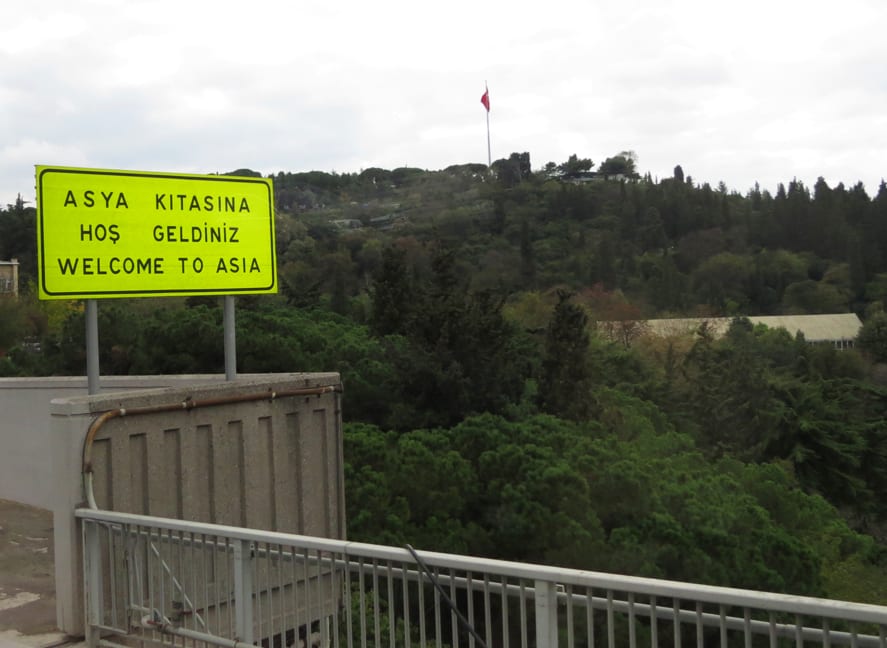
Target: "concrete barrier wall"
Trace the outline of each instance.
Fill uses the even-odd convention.
[[[49,508],[53,511],[58,627],[72,635],[83,633],[82,553],[80,531],[72,512],[84,504],[83,449],[89,428],[98,420],[89,457],[96,504],[114,510],[345,539],[344,473],[339,374],[252,374],[227,383],[223,377],[164,377],[126,380],[126,391],[111,391],[110,381],[103,382],[103,393],[87,396],[83,379],[40,379],[44,384],[5,386],[0,402],[14,405],[15,416],[2,416],[3,442],[13,448],[21,464],[3,458],[14,474],[4,476],[2,497]],[[151,382],[176,386],[149,390],[135,389]],[[323,391],[309,395],[293,395],[293,389]]]
[[[87,381],[85,377],[42,377],[38,378],[0,378],[0,498],[46,509],[53,509],[52,495],[51,426],[50,404],[53,399],[87,395]],[[224,375],[182,375],[178,376],[118,376],[102,378],[102,392],[106,393],[219,382],[225,381]]]
[[[126,410],[126,415],[108,419],[95,434],[90,451],[95,501],[98,509],[331,538],[344,539],[344,514],[339,505],[343,476],[338,391],[310,392],[316,390],[338,389],[339,374],[288,374],[242,382],[169,389],[128,394],[102,402],[103,410],[111,403]],[[183,401],[193,408],[183,411]]]

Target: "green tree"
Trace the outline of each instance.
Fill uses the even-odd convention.
[[[567,161],[557,166],[558,171],[565,177],[569,178],[576,177],[583,172],[589,171],[594,165],[591,159],[585,158],[578,158],[576,154],[571,154]]]
[[[36,224],[36,210],[32,207],[28,207],[19,194],[14,205],[8,205],[6,209],[0,208],[0,260],[9,260],[14,258],[19,261],[19,268],[21,285],[26,285],[30,279],[36,279],[37,273]]]
[[[646,289],[645,294],[648,301],[658,310],[675,310],[680,309],[686,298],[687,277],[679,271],[671,254],[663,256],[657,255],[650,255],[645,259],[648,263],[642,271],[642,277],[646,283]]]
[[[859,301],[864,298],[867,278],[863,254],[863,247],[859,237],[855,232],[850,232],[847,236],[847,256],[849,268],[849,287],[855,301]]]
[[[763,250],[753,257],[753,271],[750,281],[750,297],[761,312],[768,313],[776,311],[781,304],[787,286],[799,281],[805,280],[807,276],[807,263],[800,255],[784,250]]]
[[[628,178],[633,178],[637,176],[636,165],[636,157],[634,153],[629,151],[624,151],[619,154],[608,158],[599,166],[599,174],[607,176],[618,175],[622,175]]]
[[[371,329],[378,335],[401,334],[408,330],[415,305],[409,270],[406,261],[406,252],[391,245],[383,250],[381,266],[374,276],[371,291],[373,305],[370,320]]]
[[[684,172],[680,164],[675,166],[673,173],[673,177],[676,182],[680,184],[684,184]]]
[[[823,494],[836,504],[853,505],[862,509],[870,508],[873,494],[860,470],[861,461],[867,449],[866,434],[880,427],[878,423],[861,420],[860,414],[849,409],[858,404],[854,389],[848,383],[837,381],[803,381],[784,378],[773,383],[782,409],[776,437],[768,449],[768,455],[789,459],[801,483],[809,489]],[[877,471],[883,471],[884,457]]]
[[[848,305],[848,295],[833,285],[824,282],[808,279],[787,285],[783,298],[783,306],[788,313],[812,314],[817,313],[833,313],[846,312]]]
[[[522,153],[512,153],[508,159],[500,159],[493,162],[491,167],[498,181],[506,187],[512,187],[523,181],[528,180],[531,176],[530,157],[528,152]]]
[[[882,312],[878,312],[867,319],[864,323],[857,340],[858,346],[872,357],[876,362],[887,362],[887,313]]]
[[[153,316],[135,329],[141,329],[145,340],[152,340],[151,344],[142,348],[142,358],[135,366],[139,368],[135,373],[185,374],[194,373],[217,373],[224,369],[224,360],[222,309],[217,305],[198,304],[190,308],[168,308],[158,309]],[[238,317],[238,327],[242,326],[242,317]],[[99,340],[106,339],[103,332]],[[238,339],[244,339],[242,334]]]
[[[527,289],[534,289],[536,280],[536,264],[532,238],[528,221],[525,219],[521,225],[520,252],[520,273],[523,286]]]
[[[784,466],[773,464],[744,464],[732,458],[708,463],[686,435],[678,434],[652,404],[605,389],[604,399],[618,404],[620,418],[591,423],[573,423],[542,414],[516,422],[489,415],[472,417],[453,427],[394,434],[364,425],[345,426],[346,485],[349,495],[349,533],[358,541],[410,542],[431,550],[457,550],[471,554],[706,583],[814,595],[829,593],[823,585],[844,589],[842,578],[831,571],[831,565],[862,565],[883,574],[870,558],[873,541],[853,533],[824,499],[803,493]]]
[[[694,291],[701,302],[708,304],[727,314],[733,315],[744,310],[748,300],[748,288],[752,272],[752,265],[749,258],[728,252],[723,252],[706,259],[693,271],[691,280]]]
[[[663,222],[658,208],[652,206],[645,209],[641,217],[636,234],[638,243],[642,250],[660,250],[666,247],[667,240],[663,226]]]
[[[617,265],[615,236],[608,232],[604,232],[595,247],[594,253],[591,259],[589,278],[589,283],[593,285],[600,284],[610,291],[617,287],[619,278]]]
[[[432,255],[430,278],[418,283],[407,306],[410,310],[402,331],[409,345],[391,357],[400,375],[398,404],[392,424],[399,429],[423,426],[452,425],[472,413],[501,412],[520,400],[531,367],[533,352],[526,338],[503,315],[504,298],[491,290],[471,290],[465,274],[457,271],[455,251],[439,244]],[[393,293],[376,291],[376,295],[386,296]]]
[[[748,461],[759,460],[770,443],[780,414],[779,403],[773,396],[766,379],[767,366],[765,360],[755,352],[756,341],[749,320],[738,319],[733,322],[725,339],[717,342],[703,331],[684,361],[682,368],[686,391],[680,394],[680,399],[698,427],[698,442],[701,449],[712,457],[730,455]]]
[[[589,338],[587,316],[582,308],[570,302],[571,294],[562,291],[557,294],[559,299],[547,329],[539,385],[539,404],[543,411],[572,420],[586,420],[593,410],[592,397],[592,373],[589,356]]]
[[[26,314],[22,304],[16,299],[12,297],[0,295],[0,357],[2,357],[8,349],[18,343],[22,340],[26,324]]]

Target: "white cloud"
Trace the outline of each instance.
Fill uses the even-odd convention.
[[[209,172],[248,166],[266,173],[310,169],[356,171],[367,166],[441,168],[450,164],[486,160],[485,115],[479,101],[485,79],[490,84],[493,156],[528,150],[536,167],[577,154],[598,161],[625,149],[638,151],[641,170],[666,178],[678,163],[695,178],[745,191],[757,180],[769,189],[796,176],[811,185],[822,174],[831,184],[863,180],[871,193],[885,173],[887,82],[881,70],[887,55],[887,6],[881,0],[770,2],[716,5],[700,0],[666,0],[656,3],[559,0],[532,7],[455,0],[436,6],[404,0],[366,2],[275,1],[253,5],[230,1],[132,0],[46,0],[37,7],[18,2],[0,26],[0,97],[5,113],[0,125],[0,205],[32,191],[34,163]]]

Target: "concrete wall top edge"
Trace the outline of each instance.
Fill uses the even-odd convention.
[[[166,387],[184,383],[209,382],[225,382],[225,374],[180,374],[170,375],[163,375],[117,375],[101,376],[100,381],[103,391],[119,388],[142,387]],[[13,389],[22,389],[45,390],[49,388],[78,388],[87,389],[87,378],[83,376],[39,376],[37,377],[0,377],[0,390]],[[272,376],[331,375],[323,372],[319,373],[292,372],[291,373],[257,374],[241,374],[237,375],[237,380],[247,380]]]
[[[102,376],[100,380],[101,387],[104,391],[124,389],[165,387],[181,383],[204,382],[221,382],[225,380],[224,374],[183,374],[179,375],[110,376]],[[17,390],[31,390],[35,391],[58,390],[78,390],[86,393],[88,384],[86,376],[44,376],[42,377],[6,377],[0,378],[0,390],[6,391]]]
[[[292,373],[239,375],[235,381],[225,381],[223,375],[220,381],[217,376],[164,376],[175,380],[163,381],[153,380],[153,386],[147,386],[135,381],[121,384],[117,391],[108,391],[112,386],[105,384],[101,393],[93,395],[82,394],[53,399],[50,404],[50,414],[66,416],[107,411],[123,407],[153,406],[182,401],[186,399],[201,400],[218,398],[251,392],[280,391],[285,389],[341,386],[341,378],[337,372],[324,373]]]

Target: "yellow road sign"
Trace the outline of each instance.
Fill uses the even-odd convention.
[[[69,299],[198,295],[225,295],[277,293],[277,282],[272,182],[264,178],[181,174],[60,167],[37,166],[39,298],[44,299]]]

